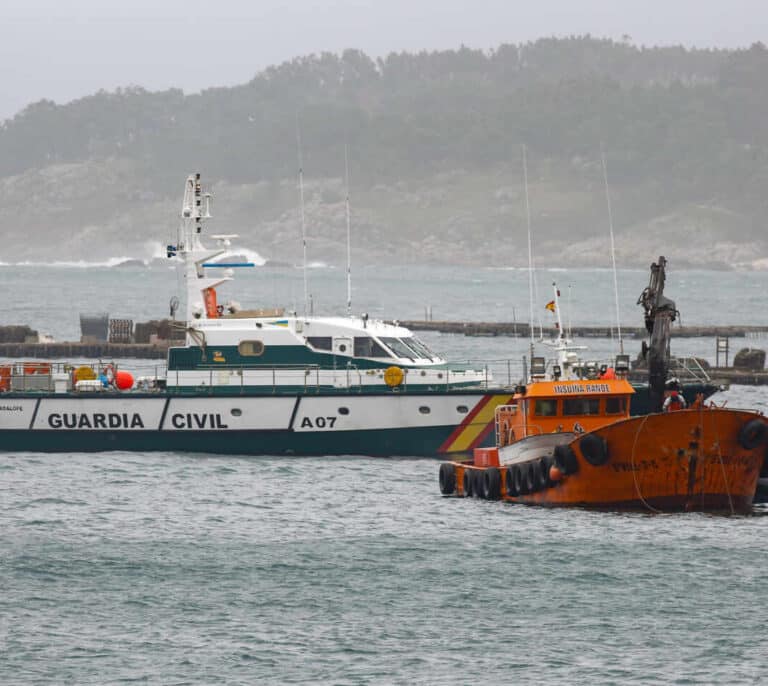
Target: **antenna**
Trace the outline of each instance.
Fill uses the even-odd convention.
[[[534,325],[533,262],[532,251],[531,220],[528,185],[527,159],[526,147],[524,143],[521,147],[522,151],[522,155],[524,178],[524,191],[527,226],[528,258],[529,286],[529,312],[530,352],[532,358],[534,354]]]
[[[611,201],[610,196],[608,180],[606,158],[602,142],[601,143],[601,157],[604,183],[607,206],[609,225],[612,266],[614,286],[617,332],[619,343],[620,354],[624,354],[623,340],[621,331],[620,318],[618,288],[617,275],[615,254],[614,231]]]
[[[552,283],[554,295],[555,310],[555,314],[557,319],[557,326],[558,334],[557,338],[558,342],[562,342],[563,338],[563,330],[560,307],[559,302],[560,293],[557,287],[556,281]]]
[[[303,274],[304,304],[304,313],[306,317],[308,305],[307,261],[307,246],[303,180],[303,158],[298,113],[296,115],[296,131],[298,164],[298,175],[300,202],[300,214],[302,238],[303,260],[302,264]]]
[[[347,239],[347,314],[351,316],[352,309],[351,308],[352,295],[351,276],[351,223],[350,200],[349,179],[348,146],[345,142],[344,152],[345,162],[345,176],[346,194],[345,205],[346,217]]]

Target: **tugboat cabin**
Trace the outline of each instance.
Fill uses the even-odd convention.
[[[629,418],[630,397],[635,391],[627,379],[576,379],[545,381],[535,381],[527,386],[518,386],[514,396],[515,404],[499,407],[496,413],[496,431],[498,447],[502,447],[531,436],[555,433],[582,433],[591,431],[610,423]]]

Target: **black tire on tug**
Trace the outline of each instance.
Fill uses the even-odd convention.
[[[485,469],[474,470],[473,493],[477,498],[484,499],[488,499],[488,496],[485,490],[484,477]]]
[[[501,496],[501,479],[500,470],[496,468],[487,468],[483,473],[484,497],[489,500],[498,500]]]
[[[538,460],[538,474],[540,489],[545,489],[553,485],[549,477],[549,471],[554,462],[553,458],[549,456],[544,456]]]
[[[515,497],[520,494],[516,485],[516,467],[513,465],[509,465],[506,470],[506,474],[505,478],[506,484],[506,494],[509,496]]]
[[[522,465],[523,473],[523,478],[527,493],[534,493],[539,490],[538,477],[538,466],[536,461],[532,461]]]
[[[554,462],[560,471],[565,475],[576,473],[579,467],[578,460],[574,452],[569,444],[562,444],[556,446],[554,450]]]
[[[765,441],[768,436],[768,426],[763,420],[757,419],[752,419],[742,426],[738,435],[738,442],[745,450],[752,450]]]
[[[463,478],[462,483],[463,493],[464,497],[471,497],[473,494],[473,470],[467,469],[465,468],[463,472]]]
[[[456,489],[456,479],[455,466],[450,463],[441,463],[439,471],[439,480],[441,493],[444,495],[450,495],[454,493]]]
[[[522,465],[518,464],[514,466],[514,481],[515,489],[519,495],[524,495],[528,493],[526,481],[525,476],[525,471]]]
[[[606,440],[601,436],[594,434],[585,434],[579,441],[579,448],[587,462],[593,466],[603,466],[608,460],[609,454]]]

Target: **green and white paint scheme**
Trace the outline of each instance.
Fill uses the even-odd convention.
[[[132,390],[120,391],[112,384],[101,388],[98,383],[55,384],[53,379],[35,391],[14,388],[0,395],[0,449],[56,451],[175,450],[238,454],[375,455],[434,455],[447,452],[465,452],[492,439],[494,407],[510,400],[509,389],[494,388],[487,369],[451,364],[427,348],[407,328],[362,317],[317,317],[279,311],[244,310],[234,303],[217,304],[215,287],[232,280],[235,268],[253,265],[225,263],[222,259],[236,235],[213,235],[217,248],[206,248],[202,240],[204,222],[210,218],[210,195],[202,192],[199,173],[187,178],[176,244],[168,246],[168,254],[182,259],[186,289],[185,345],[170,349],[164,378],[142,378]]]

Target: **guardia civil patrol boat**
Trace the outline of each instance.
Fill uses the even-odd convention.
[[[225,261],[235,234],[211,235],[216,247],[206,247],[203,239],[205,222],[211,218],[211,196],[202,190],[200,174],[187,177],[176,241],[167,248],[168,256],[182,261],[186,294],[183,345],[169,349],[165,374],[135,378],[117,365],[13,364],[0,368],[0,450],[63,451],[150,450],[245,454],[337,455],[342,454],[426,456],[467,452],[492,440],[495,407],[512,402],[512,390],[494,386],[487,369],[448,363],[403,327],[366,317],[308,317],[282,310],[244,309],[234,302],[220,303],[216,288],[233,279],[235,269],[254,265]]]

